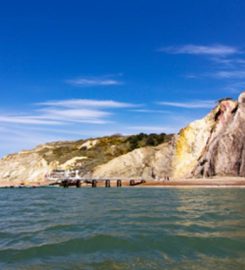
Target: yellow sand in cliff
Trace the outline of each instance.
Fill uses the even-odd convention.
[[[202,119],[193,122],[185,128],[181,130],[177,137],[176,142],[176,147],[175,154],[173,160],[173,172],[172,176],[175,178],[180,178],[188,175],[194,168],[197,164],[199,158],[209,138],[211,130],[215,124],[214,115],[213,111]]]

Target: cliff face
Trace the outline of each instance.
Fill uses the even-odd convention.
[[[165,143],[156,147],[148,147],[137,149],[133,151],[112,160],[105,164],[96,167],[93,172],[93,177],[96,178],[133,178],[137,178],[152,179],[161,178],[165,176],[169,176],[169,172],[171,171],[171,166],[174,148],[173,143],[169,142],[170,143]]]
[[[131,178],[160,179],[168,176],[174,178],[208,177],[217,175],[224,176],[245,176],[245,92],[240,95],[238,101],[227,99],[220,101],[218,105],[204,118],[191,123],[174,136],[163,134],[158,135],[154,134],[148,135],[142,134],[125,137],[118,135],[113,136],[87,140],[82,140],[74,142],[63,142],[51,143],[37,147],[33,150],[7,156],[0,161],[0,182],[8,181],[13,183],[28,182],[43,182],[45,174],[54,169],[79,169],[81,176],[99,178]]]
[[[41,156],[34,152],[30,153],[21,153],[17,155],[10,155],[0,161],[0,178],[2,183],[9,182],[15,184],[15,183],[19,184],[24,183],[22,184],[32,183],[43,182],[44,176],[48,171],[49,167],[46,161]]]
[[[135,149],[149,145],[158,145],[165,141],[169,141],[173,135],[160,134],[152,134],[150,135],[142,134],[127,136],[116,135],[112,136],[93,139],[75,141],[65,142],[58,142],[41,145],[30,151],[23,151],[16,154],[9,155],[0,160],[0,185],[9,184],[17,185],[22,183],[27,184],[31,184],[37,182],[43,183],[45,180],[45,175],[55,169],[78,169],[80,172],[80,176],[87,177],[91,177],[93,169],[100,164],[104,164],[113,159],[129,152]]]
[[[245,176],[245,92],[240,95],[237,103],[232,104],[225,102],[222,103],[219,113],[216,115],[217,119],[217,124],[209,139],[208,143],[204,150],[204,152],[200,158],[198,164],[191,174],[201,176],[225,175],[236,176]]]
[[[96,167],[93,173],[93,177],[133,177],[151,179],[156,179],[168,176],[175,178],[207,177],[219,175],[222,176],[245,176],[245,93],[241,93],[238,102],[230,99],[223,100],[203,119],[192,122],[173,137],[172,141],[150,149],[142,149],[136,150],[113,160],[103,165]]]

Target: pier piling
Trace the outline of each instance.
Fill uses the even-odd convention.
[[[117,182],[117,187],[121,187],[122,185],[122,180],[118,179]]]
[[[97,182],[94,178],[94,180],[92,180],[92,188],[98,187],[97,186]]]
[[[107,188],[111,187],[110,182],[110,180],[108,178],[105,182],[105,187]]]
[[[82,181],[78,180],[76,182],[76,187],[79,188],[81,187],[81,182]]]
[[[134,186],[135,185],[135,181],[134,180],[130,180],[129,184],[130,186]]]
[[[68,188],[69,187],[69,183],[68,180],[64,180],[63,182],[63,186],[64,188]]]

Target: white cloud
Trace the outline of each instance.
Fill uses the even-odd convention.
[[[68,99],[66,100],[50,101],[39,103],[39,105],[51,106],[60,107],[69,107],[73,108],[78,107],[92,107],[111,108],[122,108],[140,106],[138,105],[137,105],[129,103],[121,102],[110,100],[100,100],[82,99]]]
[[[107,121],[105,121],[105,118],[113,114],[103,111],[98,110],[80,109],[41,109],[42,114],[39,116],[45,119],[54,120],[59,120],[65,122],[74,122],[87,123],[100,124],[107,123]]]
[[[109,119],[113,114],[111,111],[106,111],[106,109],[116,109],[128,107],[135,107],[136,105],[127,103],[110,100],[99,100],[77,99],[71,99],[69,100],[65,100],[49,101],[36,104],[40,107],[36,109],[29,112],[19,112],[15,114],[4,114],[0,115],[0,123],[12,123],[28,125],[60,125],[70,123],[80,123],[97,124],[101,124],[112,123]]]
[[[145,109],[134,109],[129,111],[140,113],[150,113],[159,114],[157,113],[165,114],[169,114],[172,112],[170,111],[165,110],[161,110]]]
[[[107,117],[111,115],[111,113],[95,110],[54,110],[56,109],[51,110],[47,110],[43,109],[44,110],[40,110],[41,113],[35,116],[31,116],[3,115],[0,116],[0,123],[18,124],[27,125],[64,125],[70,123],[78,123],[99,124],[105,124],[111,122],[105,119]]]
[[[197,45],[190,44],[186,45],[177,47],[170,47],[160,48],[159,51],[175,54],[183,54],[200,55],[217,56],[222,57],[235,54],[240,53],[240,50],[236,47],[223,45],[219,44],[213,45]]]
[[[41,119],[40,117],[26,116],[7,115],[6,115],[2,115],[1,117],[0,115],[0,123],[13,123],[20,124],[37,125],[58,125],[62,123],[58,121],[52,121],[49,119]]]
[[[78,79],[73,79],[65,81],[68,82],[66,83],[76,86],[82,86],[86,87],[91,86],[113,86],[122,84],[122,82],[118,80],[110,78],[76,78]]]
[[[211,108],[215,106],[215,101],[213,100],[194,100],[196,101],[182,102],[170,102],[166,101],[158,102],[159,105],[174,107],[190,109],[207,109]]]
[[[40,111],[44,112],[43,117],[42,115],[43,118],[48,117],[46,118],[63,119],[72,119],[70,120],[77,119],[84,119],[99,118],[104,117],[110,115],[110,113],[102,111],[97,110],[81,109],[43,109]]]

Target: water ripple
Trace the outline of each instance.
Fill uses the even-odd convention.
[[[0,189],[0,269],[131,269],[223,269],[245,269],[245,190],[233,189],[218,190],[206,189],[130,189],[58,189],[49,188],[45,189]]]

